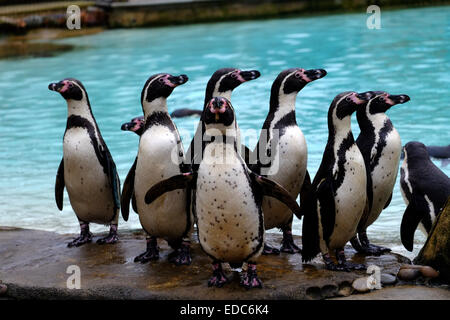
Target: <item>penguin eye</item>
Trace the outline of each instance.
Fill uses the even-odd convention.
[[[350,97],[346,97],[345,99],[348,103],[349,102],[351,101]]]
[[[161,83],[165,82],[164,81],[164,79],[162,77],[157,80]]]
[[[73,85],[70,81],[68,87],[71,88],[73,87]]]
[[[384,101],[384,98],[383,97],[379,97],[379,101]]]
[[[295,72],[295,77],[298,78],[302,77],[301,76],[301,75],[298,71],[296,74]]]
[[[237,73],[232,73],[231,76],[233,78],[237,78]]]

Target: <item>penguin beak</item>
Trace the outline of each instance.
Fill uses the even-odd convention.
[[[261,75],[259,71],[255,70],[251,70],[249,71],[240,71],[240,73],[239,73],[243,80],[248,81],[250,81],[256,79]]]
[[[307,82],[311,82],[322,78],[327,75],[327,74],[326,70],[322,69],[312,69],[304,71],[304,74],[306,77]]]
[[[131,131],[131,130],[135,124],[132,122],[126,122],[128,123],[123,123],[121,127],[121,130],[126,131]]]
[[[168,79],[170,82],[176,86],[182,85],[188,81],[188,79],[187,75],[181,74],[183,75],[175,76],[170,76]]]
[[[408,102],[410,99],[411,98],[407,95],[388,95],[388,99],[387,102],[392,105],[401,104]]]
[[[60,82],[57,83],[50,83],[48,87],[49,90],[53,91],[60,92],[60,91],[63,87],[65,85]]]

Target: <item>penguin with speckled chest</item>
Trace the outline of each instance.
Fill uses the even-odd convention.
[[[293,68],[282,71],[278,76],[271,87],[270,106],[269,112],[262,128],[259,140],[252,154],[256,156],[256,165],[249,167],[257,173],[281,184],[291,195],[294,199],[298,196],[306,176],[307,184],[311,183],[307,168],[307,147],[305,138],[297,123],[295,113],[295,102],[298,92],[304,88],[307,84],[323,77],[328,73],[322,69],[315,69],[307,70],[299,68]],[[293,214],[286,206],[277,200],[266,196],[263,200],[263,208],[265,228],[267,230],[277,227],[283,231],[283,238],[280,250],[264,245],[263,254],[279,254],[279,252],[292,253],[300,253],[300,248],[294,243],[292,235],[292,228]]]
[[[401,192],[407,207],[403,215],[400,231],[402,243],[407,250],[413,251],[414,234],[418,226],[424,234],[428,236],[435,222],[438,215],[445,205],[447,200],[450,196],[450,178],[443,172],[430,160],[428,151],[425,145],[419,142],[413,141],[406,144],[403,149],[404,155],[404,159],[400,170],[401,174],[400,181]]]
[[[193,220],[188,210],[189,204],[184,190],[177,190],[165,195],[150,205],[146,204],[144,200],[146,191],[155,184],[169,177],[182,173],[184,165],[184,152],[181,140],[177,129],[169,115],[167,108],[167,98],[177,86],[187,83],[188,79],[186,75],[174,76],[163,73],[151,76],[145,84],[141,94],[141,102],[144,114],[145,125],[140,137],[138,155],[126,178],[122,193],[122,210],[125,217],[129,215],[129,202],[133,201],[133,208],[137,211],[141,224],[147,235],[147,248],[145,252],[135,258],[134,261],[143,263],[159,259],[159,250],[157,244],[157,238],[164,238],[174,250],[169,256],[169,261],[177,265],[187,265],[191,264],[190,247],[190,236]]]
[[[347,242],[355,236],[359,222],[367,205],[367,182],[365,164],[361,153],[355,142],[351,129],[351,115],[359,108],[364,108],[370,98],[374,96],[373,92],[368,92],[359,94],[355,92],[344,92],[335,97],[328,111],[328,129],[329,133],[328,140],[319,169],[314,179],[303,209],[304,215],[302,234],[303,245],[302,252],[302,261],[310,261],[321,251],[327,270],[337,270],[364,269],[364,265],[354,264],[345,260],[344,247]],[[330,256],[335,251],[338,264],[334,263]]]
[[[225,98],[231,101],[231,95],[234,89],[241,85],[243,83],[256,79],[260,76],[260,72],[256,70],[244,71],[233,68],[223,68],[214,72],[207,84],[205,95],[204,108],[212,98],[220,96]],[[187,151],[187,156],[190,161],[190,163],[196,165],[192,168],[195,170],[201,160],[201,153],[203,140],[203,136],[205,131],[205,126],[203,122],[202,116],[201,116],[194,136]],[[239,146],[241,146],[240,140],[240,130],[238,126],[237,127],[238,136],[237,137]],[[242,152],[240,147],[238,152]]]
[[[362,154],[366,165],[368,210],[363,215],[358,226],[358,236],[355,236],[351,241],[352,246],[360,253],[379,255],[385,252],[390,252],[389,248],[374,245],[369,242],[366,232],[367,228],[376,221],[380,214],[389,204],[392,198],[392,194],[397,175],[402,145],[401,144],[400,136],[385,112],[395,105],[405,103],[411,99],[406,95],[391,95],[385,92],[373,92],[377,95],[369,101],[365,108],[358,108],[357,113],[357,120],[361,131],[356,141],[356,143]]]
[[[120,206],[120,183],[115,164],[103,139],[92,112],[87,92],[81,82],[72,78],[68,78],[56,83],[51,83],[48,89],[58,92],[66,100],[68,108],[68,115],[65,133],[63,139],[63,158],[60,163],[57,174],[55,188],[55,200],[60,211],[63,207],[63,193],[65,187],[68,193],[71,205],[80,222],[81,235],[68,244],[69,247],[79,246],[92,241],[92,234],[89,230],[89,222],[111,225],[109,235],[98,240],[99,244],[111,244],[118,241],[117,231]]]
[[[203,249],[213,260],[213,276],[209,281],[207,285],[221,287],[228,281],[221,267],[221,262],[226,262],[235,267],[247,261],[247,269],[241,277],[241,285],[248,289],[262,286],[256,272],[256,261],[262,250],[264,239],[264,219],[261,207],[263,195],[275,197],[284,203],[297,214],[300,209],[297,203],[283,187],[272,181],[250,171],[238,150],[236,125],[234,110],[229,100],[222,97],[216,97],[209,102],[202,115],[205,126],[205,133],[207,140],[202,152],[203,156],[197,171],[172,177],[151,188],[146,195],[146,201],[150,203],[168,191],[180,188],[190,188],[194,190],[193,197],[193,204],[198,230],[199,241]]]

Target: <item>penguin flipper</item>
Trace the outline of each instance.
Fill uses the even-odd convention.
[[[65,187],[64,172],[64,159],[62,159],[59,166],[56,177],[55,186],[55,198],[57,206],[60,211],[62,211],[63,207],[63,192]]]
[[[146,204],[149,204],[165,193],[178,189],[183,189],[189,187],[190,184],[194,177],[194,173],[190,172],[191,173],[183,173],[161,181],[152,186],[147,192],[145,196],[145,200]]]
[[[108,149],[105,147],[106,148],[102,148],[102,150],[103,156],[106,161],[107,172],[108,180],[109,180],[112,191],[113,198],[114,202],[114,212],[116,212],[116,210],[120,208],[120,202],[121,198],[120,193],[120,182],[116,167],[111,155]]]
[[[418,207],[411,203],[407,207],[404,213],[401,224],[400,230],[401,240],[403,245],[408,251],[412,251],[413,249],[414,234],[419,224],[422,219],[423,215],[421,211]]]
[[[382,208],[385,209],[389,206],[389,205],[392,199],[392,192],[384,207]]]
[[[301,213],[299,205],[297,203],[288,192],[287,190],[277,183],[264,177],[258,175],[250,171],[250,175],[254,178],[253,179],[262,189],[263,194],[277,199],[282,202],[301,220]]]
[[[137,158],[136,158],[125,179],[122,191],[121,200],[121,206],[122,216],[125,221],[128,221],[129,213],[129,204],[134,194],[134,187],[135,173],[137,161]],[[133,204],[133,209],[136,213],[137,212],[135,207]]]
[[[323,239],[327,242],[334,229],[335,221],[335,202],[334,195],[333,180],[331,177],[327,177],[320,182],[317,188],[317,199],[320,205],[320,215],[323,232]]]
[[[302,213],[302,215],[304,215],[303,213],[305,209],[306,204],[306,200],[311,192],[312,190],[312,184],[309,172],[306,169],[306,172],[303,184],[300,191],[300,206]]]

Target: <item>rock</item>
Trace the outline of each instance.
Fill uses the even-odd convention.
[[[368,285],[368,281],[369,281],[368,277],[357,278],[352,284],[352,287],[357,291],[361,293],[367,292],[371,290],[370,289]]]
[[[420,271],[423,276],[427,278],[437,278],[439,276],[439,272],[436,271],[436,270],[429,266],[422,266],[422,268],[420,268]]]
[[[396,283],[397,282],[397,278],[394,276],[390,274],[384,273],[382,273],[380,277],[381,279],[381,283],[384,285],[392,285]]]
[[[6,293],[8,288],[7,287],[6,285],[2,284],[0,284],[0,296],[2,296]]]
[[[417,279],[421,274],[420,270],[412,268],[410,269],[402,268],[404,269],[400,269],[397,275],[398,278],[402,280],[409,281],[411,281]]]
[[[351,295],[352,294],[354,290],[351,283],[347,282],[344,282],[339,285],[338,297],[339,296],[346,297]]]
[[[435,223],[425,244],[414,261],[416,264],[420,264],[430,266],[439,271],[441,279],[445,282],[450,283],[450,205],[450,196],[446,205],[437,218]]]

